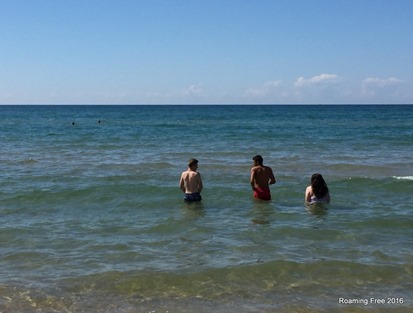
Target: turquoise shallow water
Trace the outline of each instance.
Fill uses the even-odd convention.
[[[413,145],[413,106],[0,106],[0,139],[2,150],[0,157],[0,312],[332,312],[410,312],[413,308],[411,293],[413,289],[413,217],[413,162],[411,156]],[[253,201],[249,184],[251,157],[262,153],[265,163],[273,168],[278,182],[272,188],[273,200],[268,203]],[[197,157],[205,186],[202,204],[186,205],[178,186],[179,177],[190,157]],[[321,172],[329,185],[333,203],[323,207],[307,207],[304,203],[304,191],[313,172]],[[375,299],[386,299],[384,304],[376,303]]]

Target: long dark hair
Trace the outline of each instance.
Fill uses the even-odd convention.
[[[318,198],[322,198],[328,194],[329,190],[326,183],[321,174],[317,173],[316,173],[312,175],[311,180],[311,184],[312,190],[316,197]]]

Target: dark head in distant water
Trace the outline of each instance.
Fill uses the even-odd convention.
[[[311,185],[313,192],[317,198],[323,198],[329,191],[329,190],[325,181],[321,174],[317,173],[316,173],[311,176]]]

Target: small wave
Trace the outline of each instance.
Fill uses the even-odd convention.
[[[401,180],[413,180],[413,176],[393,176],[394,179]]]
[[[21,164],[30,164],[37,163],[38,161],[34,159],[30,158],[28,158],[19,162],[23,163]]]

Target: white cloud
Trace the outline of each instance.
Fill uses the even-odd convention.
[[[303,77],[299,77],[294,83],[295,87],[299,88],[307,86],[318,85],[326,83],[330,83],[335,82],[338,80],[338,76],[335,74],[320,74],[320,75],[312,77],[308,79],[307,79]]]
[[[201,85],[199,84],[193,84],[183,89],[181,93],[182,93],[183,96],[198,96],[202,94],[203,93],[203,89]]]
[[[275,88],[279,86],[281,82],[281,80],[273,80],[275,81],[270,81],[266,82],[260,86],[258,87],[250,88],[246,90],[246,95],[248,96],[257,97],[261,97],[265,96],[269,93]]]
[[[310,78],[300,77],[294,82],[293,86],[294,86],[292,95],[291,96],[292,102],[297,103],[336,103],[339,101],[338,99],[342,93],[342,78],[335,74],[322,73],[324,74],[317,75]]]
[[[362,92],[363,96],[372,97],[381,97],[376,101],[381,100],[380,98],[400,96],[399,94],[400,90],[396,87],[404,83],[403,81],[394,77],[385,78],[369,77],[362,81]]]
[[[376,88],[382,88],[388,86],[397,85],[403,83],[403,81],[398,79],[394,77],[390,77],[385,79],[372,77],[367,77],[362,83],[363,87],[367,88],[371,87]]]

